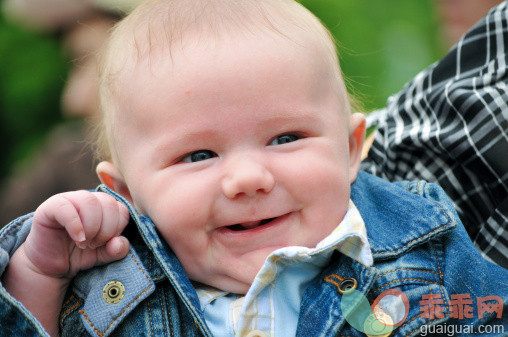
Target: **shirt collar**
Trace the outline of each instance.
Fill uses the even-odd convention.
[[[341,222],[332,232],[332,233],[317,244],[316,248],[311,249],[311,254],[319,254],[331,251],[336,250],[350,257],[360,263],[366,266],[372,266],[373,260],[370,245],[367,237],[367,233],[364,221],[358,210],[352,201],[350,200],[346,214]]]

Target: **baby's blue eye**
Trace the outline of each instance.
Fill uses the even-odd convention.
[[[196,162],[205,160],[217,157],[217,154],[212,151],[208,150],[201,150],[190,153],[183,158],[184,163],[185,162]]]
[[[296,141],[297,139],[301,138],[296,135],[292,134],[284,134],[274,138],[269,144],[270,145],[279,145]]]

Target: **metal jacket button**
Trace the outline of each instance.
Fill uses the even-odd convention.
[[[356,279],[352,278],[346,278],[342,280],[341,280],[338,287],[338,292],[341,294],[343,294],[347,291],[356,289],[358,284],[357,283]]]
[[[119,302],[124,298],[125,294],[125,288],[123,284],[121,282],[117,281],[110,281],[104,286],[103,291],[103,298],[109,303],[114,304]]]

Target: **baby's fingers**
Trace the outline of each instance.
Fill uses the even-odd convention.
[[[86,240],[86,236],[78,209],[75,206],[73,202],[66,197],[64,193],[51,197],[38,207],[34,215],[33,225],[33,229],[38,230],[39,226],[51,230],[65,229],[71,239],[77,243],[81,243]]]
[[[110,240],[103,246],[96,249],[97,259],[97,264],[104,264],[116,261],[121,259],[125,257],[129,250],[129,242],[125,237],[121,236],[116,236]]]
[[[102,207],[101,200],[99,196],[100,193],[94,193],[82,190],[80,191],[71,192],[63,194],[63,197],[73,204],[79,215],[85,235],[85,240],[75,242],[81,248],[85,248],[96,235],[100,232],[102,225]]]
[[[88,238],[88,246],[91,248],[96,248],[101,246],[113,238],[118,236],[121,234],[128,223],[129,219],[129,213],[126,206],[112,197],[104,193],[95,193],[101,205],[101,224],[100,228],[93,238]]]
[[[76,191],[59,194],[50,198],[41,205],[37,210],[34,216],[34,223],[39,227],[54,230],[65,230],[77,246],[84,249],[85,247],[95,248],[103,245],[112,238],[120,235],[127,224],[129,219],[129,213],[126,207],[111,196],[101,192],[94,193],[87,191]]]

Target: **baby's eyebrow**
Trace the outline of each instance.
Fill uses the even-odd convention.
[[[270,130],[286,132],[293,131],[299,131],[303,132],[307,131],[311,132],[312,131],[317,132],[325,127],[326,120],[318,115],[320,113],[306,112],[298,112],[294,113],[281,113],[281,114],[268,117],[258,124],[258,132],[262,132],[265,130]]]
[[[318,118],[316,114],[312,113],[305,112],[303,113],[294,113],[288,114],[282,113],[279,115],[271,116],[262,121],[261,124],[268,125],[289,125],[314,124],[322,122],[320,118]]]
[[[155,144],[154,148],[156,152],[169,150],[173,147],[188,144],[189,140],[202,139],[206,139],[212,141],[217,139],[217,131],[212,129],[193,130],[185,128],[180,130],[170,130],[168,131],[171,135],[163,140],[161,143]]]

